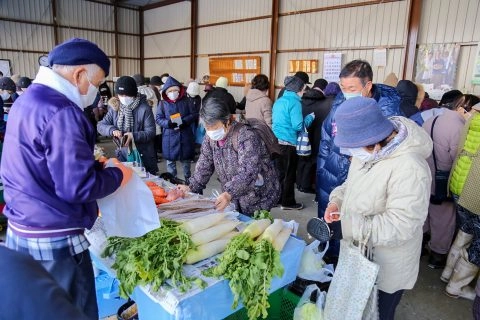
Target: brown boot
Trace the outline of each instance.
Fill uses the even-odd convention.
[[[479,269],[479,267],[472,263],[468,261],[468,254],[465,249],[462,249],[461,254],[453,270],[453,272],[449,282],[445,290],[446,295],[450,297],[455,298],[461,297],[470,300],[474,300],[476,295],[474,289],[468,285],[476,276]]]
[[[442,282],[448,283],[452,274],[455,265],[460,256],[461,250],[465,247],[472,241],[473,235],[464,232],[459,230],[456,237],[454,242],[451,247],[448,255],[445,267],[442,273],[440,278]]]

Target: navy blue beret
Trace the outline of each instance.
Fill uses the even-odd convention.
[[[49,53],[48,58],[49,65],[52,66],[55,64],[62,65],[77,65],[96,64],[104,71],[106,76],[109,74],[110,65],[110,61],[106,54],[94,43],[84,39],[77,38],[73,38],[62,43],[58,45]]]

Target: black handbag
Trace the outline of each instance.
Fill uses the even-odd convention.
[[[435,189],[433,193],[430,197],[430,203],[437,205],[441,204],[445,201],[452,201],[452,199],[449,195],[448,188],[448,184],[450,173],[449,171],[438,170],[437,166],[435,153],[435,149],[433,147],[432,154],[434,163],[435,173],[434,180],[435,178]],[[435,123],[438,118],[438,115],[433,121],[431,129],[431,137],[433,142],[433,131]]]

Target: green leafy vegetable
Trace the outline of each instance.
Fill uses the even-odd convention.
[[[229,280],[230,287],[234,296],[233,309],[237,308],[240,299],[246,308],[249,319],[259,319],[261,316],[264,320],[268,315],[267,309],[269,308],[268,297],[272,278],[275,276],[281,277],[284,271],[280,259],[280,253],[274,249],[271,242],[264,240],[255,242],[248,234],[242,234],[233,238],[230,242],[222,255],[219,259],[218,265],[204,271],[204,275],[209,276],[223,277]]]
[[[254,211],[253,219],[257,220],[264,219],[269,219],[272,223],[274,220],[270,212],[270,211],[261,209],[263,210],[258,210]]]
[[[106,249],[102,255],[104,257],[115,254],[115,262],[111,267],[117,271],[117,277],[120,281],[120,295],[126,297],[133,292],[134,288],[138,285],[152,284],[153,290],[158,290],[165,280],[170,279],[174,287],[178,288],[183,292],[191,288],[193,282],[203,288],[205,285],[201,279],[186,277],[183,273],[183,266],[187,252],[194,247],[189,234],[179,227],[178,223],[163,218],[161,227],[150,232],[141,237],[135,238],[109,237]]]

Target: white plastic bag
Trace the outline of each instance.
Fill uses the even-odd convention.
[[[107,236],[138,237],[143,235],[148,232],[160,227],[160,222],[156,206],[151,192],[143,181],[136,174],[132,174],[132,177],[126,185],[117,189],[114,193],[102,199],[97,200]]]
[[[302,257],[298,274],[298,278],[299,277],[306,280],[317,281],[323,283],[331,281],[333,274],[333,265],[325,265],[323,258],[325,253],[328,249],[328,243],[327,241],[325,249],[321,252],[318,251],[318,247],[320,243],[317,239],[310,244],[305,247]]]
[[[326,293],[320,290],[316,284],[311,285],[307,286],[297,306],[294,311],[293,320],[323,320],[323,309],[326,297]],[[311,294],[317,290],[317,299],[315,303],[310,300]]]

